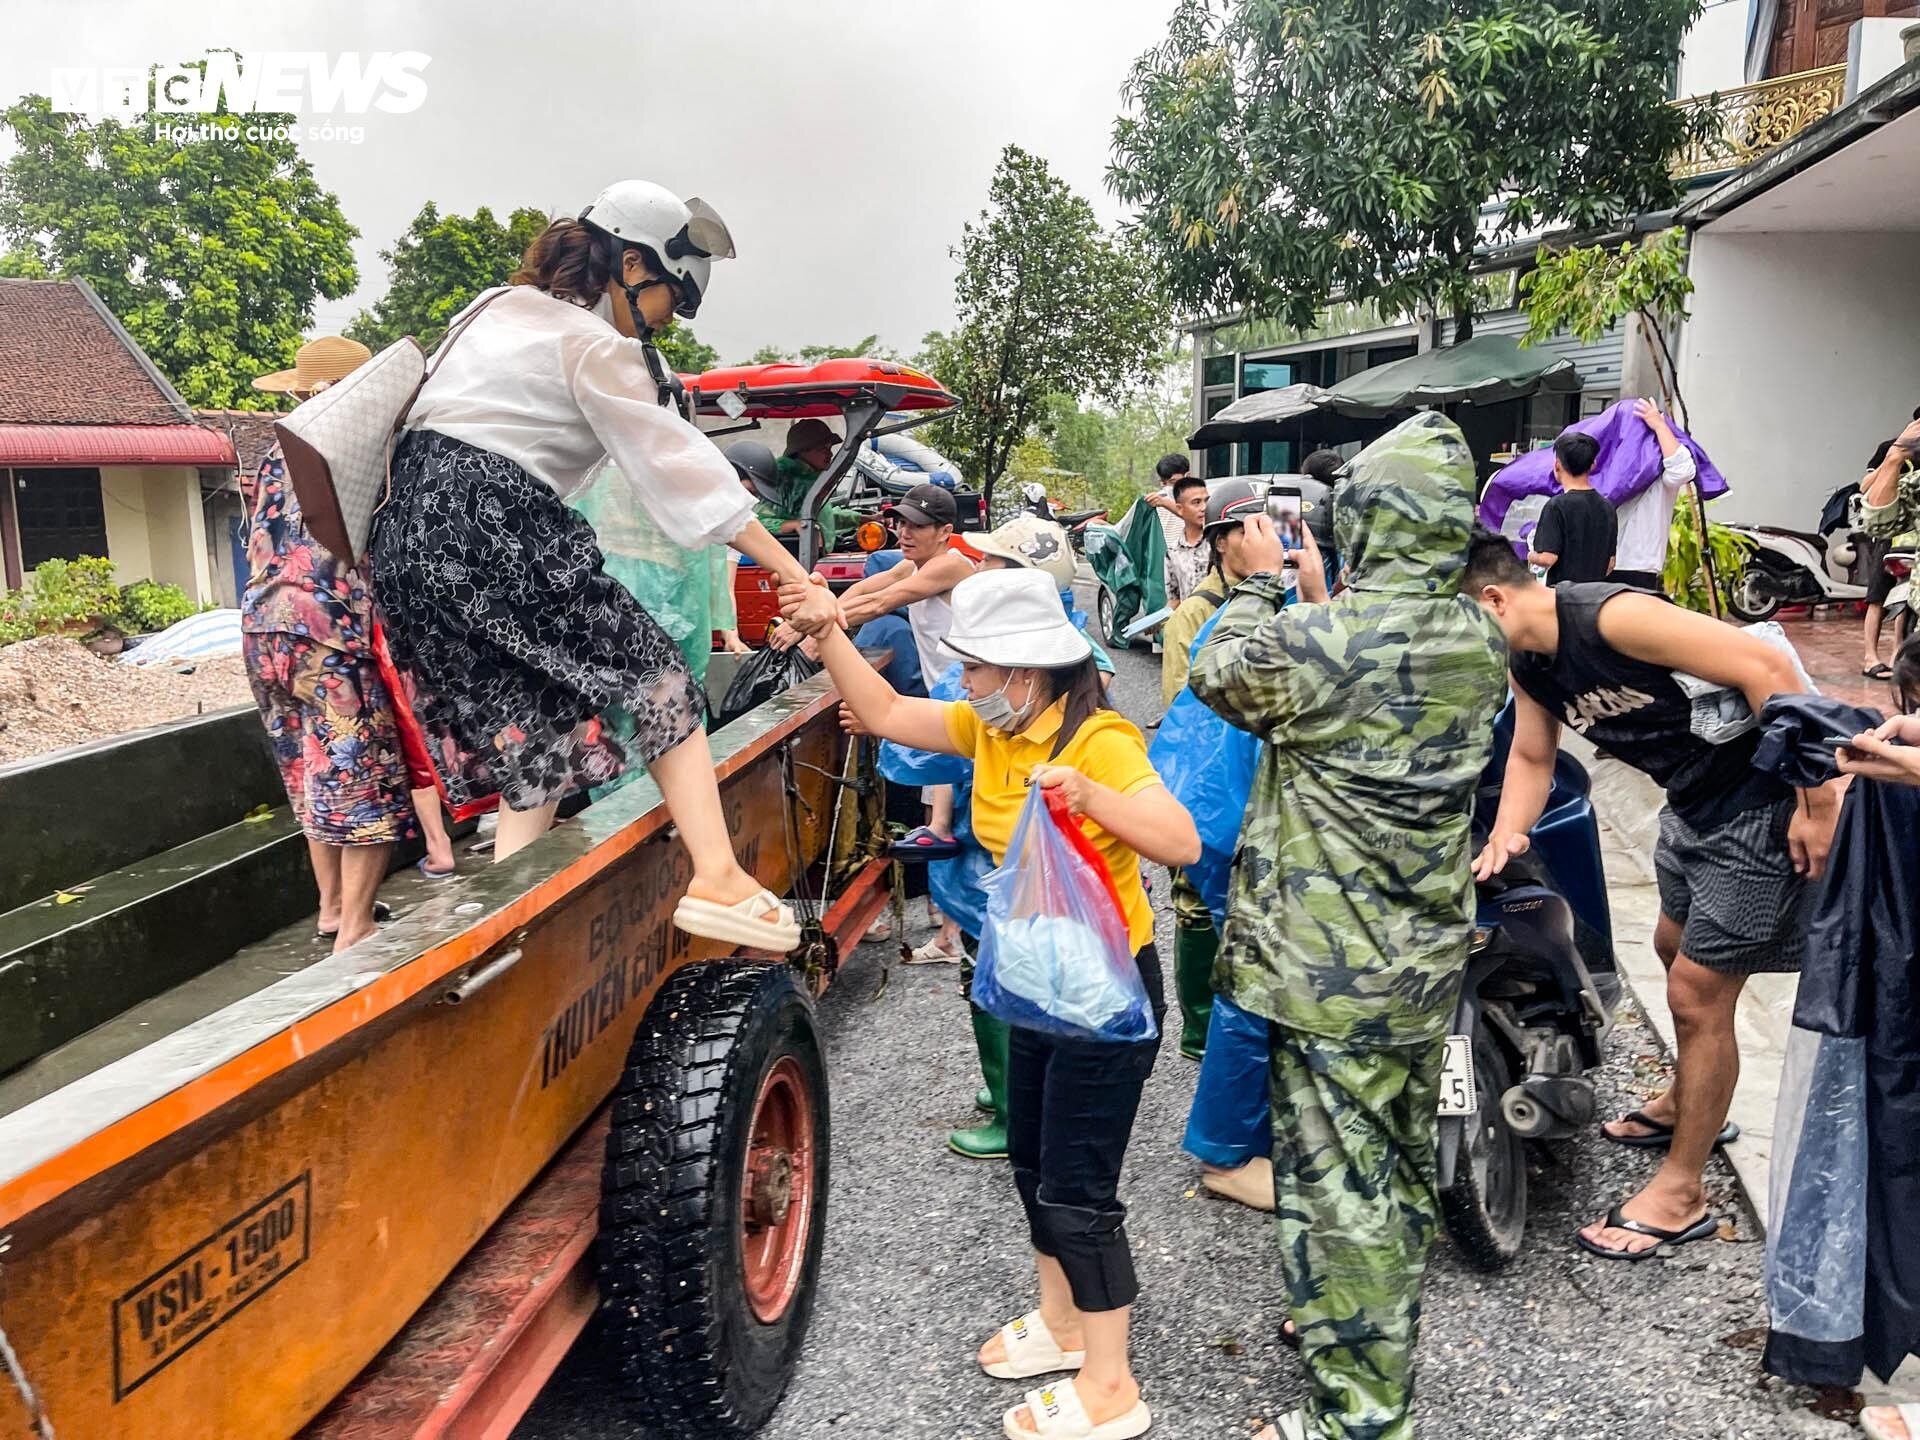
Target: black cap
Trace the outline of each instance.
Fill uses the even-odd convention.
[[[914,487],[893,506],[894,513],[905,519],[908,523],[952,526],[957,524],[957,504],[950,490],[934,484],[922,484]]]

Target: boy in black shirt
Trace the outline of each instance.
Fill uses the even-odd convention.
[[[1617,538],[1617,521],[1612,505],[1591,486],[1590,475],[1598,456],[1598,443],[1590,436],[1569,430],[1555,441],[1555,479],[1563,489],[1545,505],[1532,539],[1529,564],[1547,567],[1547,584],[1604,580],[1613,569]]]
[[[1739,1067],[1734,1008],[1749,973],[1799,970],[1804,952],[1803,899],[1824,868],[1838,814],[1840,782],[1800,792],[1749,763],[1760,738],[1756,730],[1714,746],[1692,732],[1690,700],[1673,679],[1675,669],[1742,691],[1756,715],[1774,694],[1798,692],[1801,684],[1791,658],[1755,636],[1619,582],[1539,586],[1504,537],[1477,531],[1461,587],[1495,617],[1508,639],[1515,722],[1498,815],[1473,873],[1484,881],[1528,848],[1530,831],[1548,798],[1562,723],[1659,783],[1667,792],[1654,859],[1661,904],[1652,944],[1667,968],[1667,997],[1678,1038],[1674,1084],[1645,1107],[1602,1127],[1607,1140],[1638,1148],[1667,1150],[1666,1160],[1647,1186],[1580,1233],[1583,1246],[1608,1258],[1640,1260],[1664,1243],[1685,1243],[1715,1232],[1701,1177],[1725,1123]]]

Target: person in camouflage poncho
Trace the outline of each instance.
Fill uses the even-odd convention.
[[[1473,464],[1459,428],[1438,413],[1419,413],[1363,450],[1334,494],[1335,528],[1349,588],[1327,603],[1280,608],[1284,593],[1278,573],[1255,574],[1238,587],[1190,672],[1190,688],[1225,719],[1267,741],[1242,834],[1216,979],[1220,994],[1269,1022],[1277,1225],[1291,1313],[1312,1387],[1304,1434],[1341,1440],[1408,1440],[1420,1288],[1439,1213],[1435,1170],[1438,1084],[1446,1035],[1468,958],[1473,900],[1469,845],[1473,790],[1491,751],[1492,721],[1505,696],[1505,646],[1498,629],[1459,588],[1473,516]],[[1277,573],[1282,553],[1263,517],[1248,523],[1272,542],[1253,566]]]

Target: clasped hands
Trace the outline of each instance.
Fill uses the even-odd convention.
[[[823,578],[815,575],[807,583],[791,582],[782,584],[778,591],[781,616],[799,635],[808,638],[818,638],[832,628],[845,628],[847,619],[839,599],[833,595]]]

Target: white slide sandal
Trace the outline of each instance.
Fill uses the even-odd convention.
[[[1920,1440],[1920,1403],[1907,1402],[1892,1406],[1873,1406],[1862,1410],[1858,1419],[1863,1432],[1874,1440]]]
[[[1037,1309],[1006,1324],[999,1332],[1004,1341],[1007,1357],[1005,1361],[981,1365],[984,1372],[992,1378],[1017,1380],[1079,1369],[1084,1363],[1084,1351],[1062,1351]]]
[[[1026,1398],[1026,1407],[1038,1429],[1024,1428],[1017,1423],[1020,1407],[1010,1408],[1003,1417],[1003,1431],[1008,1440],[1132,1440],[1146,1433],[1152,1424],[1152,1415],[1144,1401],[1139,1401],[1126,1413],[1099,1425],[1094,1425],[1078,1397],[1074,1382],[1069,1379],[1047,1388],[1030,1392]]]
[[[798,948],[802,932],[791,910],[769,891],[764,889],[730,906],[690,896],[683,896],[674,910],[673,923],[687,933],[749,949],[784,954]]]

